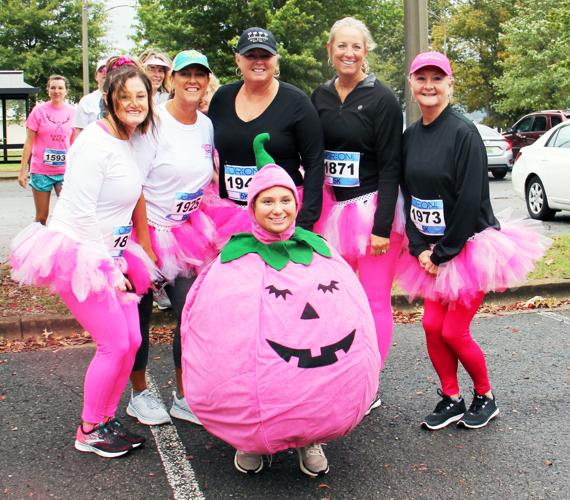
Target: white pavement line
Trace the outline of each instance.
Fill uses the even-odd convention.
[[[544,312],[540,311],[542,312],[538,312],[539,315],[544,316],[557,321],[570,325],[570,318],[566,316],[557,313],[551,312]]]
[[[159,426],[150,426],[151,431],[155,440],[163,465],[169,483],[172,489],[175,500],[204,500],[205,497],[198,484],[195,473],[186,457],[186,451],[182,442],[174,425],[163,425]],[[147,381],[149,390],[158,400],[162,402],[159,391],[153,379],[147,371]]]

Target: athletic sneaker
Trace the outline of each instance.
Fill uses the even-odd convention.
[[[117,419],[113,417],[106,425],[116,434],[131,444],[132,448],[136,448],[142,445],[147,439],[131,431],[127,428]]]
[[[196,415],[192,412],[187,403],[185,397],[178,398],[175,391],[173,391],[173,401],[172,406],[170,410],[170,416],[187,421],[197,425],[202,425],[202,424]]]
[[[161,288],[157,291],[153,292],[153,300],[159,310],[167,310],[172,308],[171,302],[164,288]]]
[[[93,453],[106,458],[115,458],[126,454],[132,449],[131,444],[109,428],[106,424],[101,423],[88,432],[83,431],[82,424],[78,426],[76,433],[75,447],[78,451]]]
[[[328,461],[320,444],[311,444],[311,445],[297,449],[299,460],[300,470],[311,477],[315,477],[329,473],[329,468]]]
[[[381,399],[379,394],[377,394],[367,410],[364,415],[366,416],[370,414],[372,411],[373,410],[381,406]]]
[[[458,422],[458,425],[468,428],[475,429],[481,428],[485,426],[494,418],[499,414],[499,409],[497,406],[495,397],[491,398],[479,394],[473,390],[474,397],[469,409]]]
[[[464,399],[461,397],[457,402],[448,396],[446,396],[439,388],[437,392],[443,398],[436,406],[433,412],[425,417],[421,424],[422,427],[431,430],[439,430],[461,419],[466,410]]]
[[[234,464],[237,470],[243,473],[250,474],[256,474],[260,472],[263,468],[263,459],[262,455],[237,450],[234,459]]]
[[[128,415],[138,419],[142,424],[149,425],[159,425],[168,423],[172,423],[170,416],[160,401],[147,389],[136,395],[132,394],[126,412]]]

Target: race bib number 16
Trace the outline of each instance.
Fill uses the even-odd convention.
[[[446,227],[444,215],[444,205],[443,200],[439,199],[433,200],[422,200],[413,196],[411,202],[410,215],[411,219],[417,228],[422,234],[436,236],[440,236],[444,234]]]

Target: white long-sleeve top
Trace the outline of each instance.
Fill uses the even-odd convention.
[[[167,111],[166,103],[159,106],[157,110],[157,120],[158,130],[155,135],[151,132],[136,139],[133,144],[139,166],[143,172],[144,180],[143,192],[146,200],[147,215],[150,225],[172,227],[180,224],[185,220],[183,211],[180,213],[180,204],[188,203],[191,209],[197,208],[200,203],[191,203],[199,198],[200,191],[210,183],[213,175],[213,154],[214,148],[212,123],[208,117],[198,111],[196,123],[189,125],[180,123]]]
[[[62,232],[74,240],[86,245],[108,257],[112,256],[113,242],[117,234],[117,228],[130,226],[133,210],[142,190],[142,176],[134,157],[130,141],[120,140],[112,136],[97,123],[91,123],[78,137],[69,150],[63,188],[48,226],[50,229]]]

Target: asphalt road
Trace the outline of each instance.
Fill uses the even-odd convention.
[[[0,234],[0,262],[5,261],[9,253],[9,242],[20,230],[33,221],[34,217],[33,199],[30,188],[24,190],[19,187],[15,179],[0,179],[0,226],[2,230]],[[489,176],[492,204],[497,214],[506,209],[511,209],[514,217],[528,217],[524,201],[517,197],[512,188],[509,173],[505,179],[499,181]],[[570,212],[563,212],[556,215],[554,221],[543,224],[547,235],[570,233]],[[52,207],[56,197],[52,197]]]
[[[94,499],[162,499],[175,498],[240,499],[378,499],[489,498],[512,499],[568,499],[570,470],[570,435],[568,431],[570,369],[570,309],[476,318],[472,331],[487,354],[490,376],[502,414],[484,430],[472,431],[452,427],[436,432],[423,431],[418,424],[424,415],[432,410],[437,400],[435,376],[426,354],[421,325],[397,325],[392,351],[382,378],[383,405],[347,437],[330,443],[325,449],[332,469],[326,477],[313,480],[300,473],[295,453],[285,452],[275,455],[272,466],[257,476],[245,476],[232,468],[233,451],[228,445],[210,436],[204,429],[185,423],[162,427],[154,438],[148,427],[136,426],[149,439],[146,446],[120,459],[108,460],[73,450],[74,429],[79,420],[82,378],[93,349],[89,347],[43,352],[0,355],[0,419],[0,494],[9,499],[35,498]],[[152,348],[150,370],[164,400],[170,403],[173,378],[170,348],[164,346]],[[461,371],[464,395],[470,390],[466,375]],[[175,450],[161,459],[159,447]],[[124,421],[134,425],[127,416]]]

